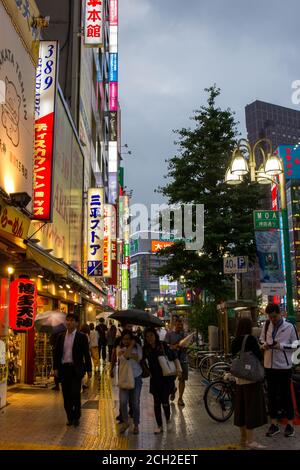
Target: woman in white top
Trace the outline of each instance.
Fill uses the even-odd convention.
[[[142,385],[142,369],[140,365],[140,362],[142,358],[142,349],[140,345],[135,342],[134,336],[131,331],[126,330],[122,332],[120,345],[117,349],[117,356],[120,361],[120,368],[123,367],[122,361],[126,360],[129,362],[123,364],[127,367],[123,369],[132,372],[134,380],[133,384],[134,388],[130,389],[121,388],[123,383],[119,383],[119,394],[121,415],[123,422],[121,425],[120,432],[123,433],[129,428],[128,415],[128,411],[129,399],[132,406],[134,426],[133,433],[138,434],[139,433],[140,411],[140,396]],[[131,370],[127,369],[128,364]]]

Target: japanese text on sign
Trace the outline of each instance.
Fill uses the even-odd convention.
[[[102,276],[102,248],[103,228],[104,206],[104,188],[96,188],[94,189],[89,189],[88,194],[88,263],[87,270],[88,276]]]
[[[86,46],[97,47],[102,46],[103,40],[103,0],[85,0],[85,14],[84,37],[84,42]]]
[[[10,326],[12,329],[25,331],[33,328],[36,312],[36,305],[37,291],[35,283],[31,280],[20,278],[12,282],[10,286]]]

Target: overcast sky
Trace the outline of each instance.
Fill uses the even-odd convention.
[[[166,158],[170,158],[176,150],[173,143],[175,136],[171,130],[194,124],[189,119],[193,111],[205,103],[206,95],[203,90],[216,82],[222,93],[218,103],[223,108],[229,107],[235,111],[241,133],[246,137],[244,110],[246,105],[257,99],[300,110],[300,105],[293,105],[291,100],[292,90],[291,85],[294,80],[300,79],[300,0],[119,0],[120,7],[119,34],[119,94],[122,113],[122,144],[128,143],[132,156],[124,155],[125,184],[134,191],[132,202],[147,203],[164,202],[161,196],[154,193],[154,189],[166,181],[163,177],[167,172]]]

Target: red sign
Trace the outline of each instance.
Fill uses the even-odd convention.
[[[36,76],[35,122],[35,137],[34,156],[33,179],[34,190],[33,199],[33,215],[35,220],[50,221],[51,217],[52,182],[53,160],[54,124],[54,112],[56,95],[57,81],[58,41],[40,41],[39,59]]]
[[[9,325],[13,330],[26,331],[33,328],[36,314],[37,290],[35,282],[25,278],[20,278],[13,281],[10,285],[9,319]]]
[[[112,240],[111,243],[111,271],[112,273],[111,278],[108,279],[109,286],[110,285],[112,285],[117,286],[118,282],[117,273],[118,273],[117,268],[118,265],[117,260],[117,242],[116,240]]]

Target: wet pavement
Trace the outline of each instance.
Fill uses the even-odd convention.
[[[125,450],[129,449],[166,450],[199,450],[203,449],[220,450],[240,450],[239,441],[239,431],[233,424],[233,418],[224,423],[214,422],[206,413],[203,402],[204,387],[201,383],[200,373],[191,370],[184,397],[185,407],[178,407],[176,398],[171,406],[173,429],[170,431],[164,430],[163,434],[157,435],[153,432],[156,426],[154,416],[152,395],[149,394],[149,379],[144,380],[141,398],[141,417],[140,432],[137,436],[132,433],[132,426],[121,436],[115,418],[118,413],[118,390],[115,379],[110,380],[109,367],[105,366],[100,375],[94,375],[89,390],[82,392],[82,416],[79,428],[67,427],[61,392],[54,391],[49,388],[43,388],[20,386],[10,390],[8,396],[8,405],[0,411],[0,449],[53,449],[70,450],[75,449]],[[256,431],[256,439],[269,449],[284,450],[300,450],[300,428],[296,426],[296,436],[286,439],[282,433],[272,438],[265,437],[266,426]]]

